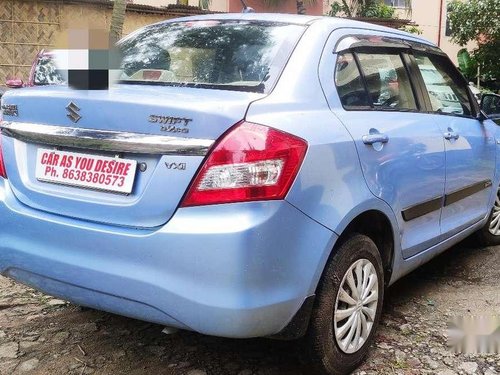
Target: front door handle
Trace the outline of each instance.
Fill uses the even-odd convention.
[[[448,140],[457,140],[459,138],[459,134],[456,132],[453,131],[449,131],[444,133],[444,138]]]
[[[362,136],[362,140],[364,144],[371,145],[375,143],[386,143],[389,141],[389,137],[385,134],[379,133],[374,133],[376,134],[371,134]]]

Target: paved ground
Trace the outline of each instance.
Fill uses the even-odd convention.
[[[52,298],[0,277],[0,374],[104,374],[241,375],[309,374],[306,368],[301,371],[293,343],[264,340],[233,340],[208,337],[184,331],[169,337],[161,333],[162,327],[92,310],[86,310]],[[477,248],[470,240],[457,246],[404,279],[389,290],[381,326],[368,359],[357,374],[437,374],[442,375],[465,374],[500,375],[500,355],[454,355],[446,348],[445,327],[452,314],[477,313],[500,313],[500,248]]]

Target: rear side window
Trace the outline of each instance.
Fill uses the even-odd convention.
[[[345,109],[355,110],[356,109],[368,109],[371,107],[366,90],[364,85],[354,57],[352,53],[343,53],[338,55],[335,76],[335,82],[340,98],[342,104]]]
[[[449,64],[444,59],[437,56],[417,55],[415,57],[420,71],[430,98],[432,109],[435,112],[440,113],[462,115],[468,116],[471,115],[471,105],[467,93],[466,85],[453,71],[449,71]]]
[[[335,82],[343,107],[348,110],[361,110],[365,109],[386,110],[399,110],[404,111],[417,109],[416,103],[409,77],[399,53],[390,54],[386,53],[369,53],[357,52],[356,56],[363,74],[359,71],[354,54],[350,52],[338,55],[336,67]]]
[[[358,53],[357,55],[365,80],[371,104],[376,109],[412,110],[416,110],[417,107],[409,77],[399,53],[390,54],[382,53]]]

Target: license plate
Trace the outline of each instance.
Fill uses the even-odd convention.
[[[125,194],[130,194],[132,190],[134,181],[137,164],[136,160],[116,158],[79,153],[61,151],[46,149],[38,149],[36,165],[36,178],[40,181],[73,186],[88,189],[101,190]]]

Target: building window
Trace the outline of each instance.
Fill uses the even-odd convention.
[[[407,1],[405,0],[384,0],[384,3],[387,5],[399,8],[407,8]]]

